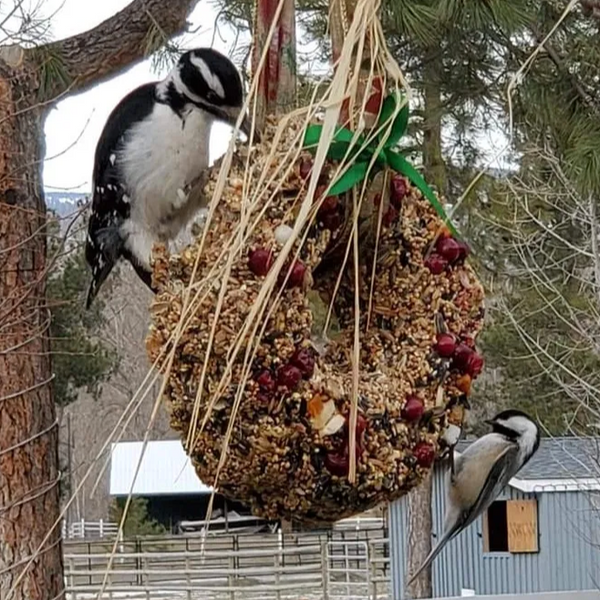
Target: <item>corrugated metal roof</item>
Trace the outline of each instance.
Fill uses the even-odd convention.
[[[600,473],[600,437],[557,437],[555,438],[542,438],[539,449],[529,462],[518,475],[518,480],[579,479],[589,479],[598,477]],[[461,452],[472,443],[472,440],[466,440],[458,443],[457,450]]]
[[[211,493],[212,489],[201,482],[183,448],[181,441],[177,440],[151,441],[147,444],[132,493],[145,496],[156,495],[197,494]],[[142,451],[143,442],[121,442],[112,445],[112,450],[110,476],[110,495],[117,496],[128,495],[136,472]]]

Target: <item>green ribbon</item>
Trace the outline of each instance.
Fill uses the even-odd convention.
[[[375,157],[374,165],[380,168],[388,167],[405,176],[414,184],[429,201],[454,235],[458,238],[458,233],[452,225],[441,204],[422,176],[395,147],[406,132],[408,124],[409,111],[407,102],[398,112],[397,107],[402,100],[399,93],[388,95],[383,104],[378,122],[374,129],[377,133],[369,139],[362,134],[357,135],[345,127],[337,127],[331,144],[327,153],[329,159],[340,161],[347,157],[351,164],[333,185],[329,191],[330,195],[339,195],[349,190],[367,177],[371,163]],[[306,149],[315,152],[322,134],[323,125],[311,124],[306,130],[303,144]]]

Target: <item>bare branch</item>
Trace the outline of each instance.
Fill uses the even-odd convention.
[[[30,59],[40,67],[45,60],[53,62],[55,70],[60,70],[60,77],[53,76],[41,92],[39,101],[44,102],[65,93],[80,93],[105,80],[146,57],[151,52],[158,49],[154,44],[158,32],[163,43],[183,32],[186,25],[186,19],[198,0],[174,0],[167,2],[160,0],[134,0],[126,8],[88,32],[26,51]]]

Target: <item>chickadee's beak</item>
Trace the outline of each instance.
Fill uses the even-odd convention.
[[[484,424],[485,423],[492,426],[496,423],[495,422],[493,419],[488,419],[484,420]]]

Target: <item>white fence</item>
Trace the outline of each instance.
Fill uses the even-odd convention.
[[[181,540],[156,540],[141,552],[135,552],[123,542],[110,565],[111,543],[105,543],[103,552],[77,552],[76,543],[67,543],[64,557],[68,600],[92,600],[103,589],[103,600],[131,599],[142,600],[384,600],[390,599],[388,540],[384,538],[343,540],[308,534],[293,536],[295,544],[279,535],[265,535],[259,536],[237,536],[237,549],[223,547],[223,536],[207,537],[203,553],[201,539],[197,537],[186,539],[187,550],[174,549]],[[95,547],[103,546],[97,541]],[[80,544],[80,548],[91,544]]]
[[[63,539],[74,539],[116,537],[118,530],[118,524],[113,522],[101,520],[92,522],[82,519],[79,521],[72,522],[68,524],[63,521],[62,526],[62,535]]]

